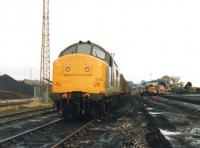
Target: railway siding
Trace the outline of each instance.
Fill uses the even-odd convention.
[[[166,98],[179,101],[190,103],[196,104],[200,105],[200,95],[192,95],[188,94],[184,95],[173,94],[172,94],[165,95]]]
[[[36,110],[32,110],[16,113],[4,115],[2,115],[0,116],[1,122],[0,120],[0,125],[10,124],[12,123],[21,121],[27,119],[33,118],[37,116],[50,114],[51,113],[56,112],[56,109],[51,107],[52,108],[44,108]]]
[[[54,125],[52,124],[56,124],[62,120],[63,119],[58,119],[54,121],[53,121],[38,127],[31,129],[21,133],[15,135],[7,138],[0,141],[0,146],[3,147],[7,147],[13,145],[15,142],[15,144],[20,140],[25,137],[25,136],[37,131],[48,127],[49,126]]]
[[[10,100],[0,100],[0,107],[4,107],[18,105],[27,104],[32,102],[36,99],[32,98],[29,98],[31,99],[24,99]]]

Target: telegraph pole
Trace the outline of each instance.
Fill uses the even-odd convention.
[[[42,36],[41,53],[41,57],[40,74],[40,96],[43,98],[48,99],[49,86],[50,74],[50,50],[49,33],[49,0],[43,0],[43,13],[42,32]]]

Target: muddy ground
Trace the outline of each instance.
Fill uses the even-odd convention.
[[[171,145],[160,132],[155,123],[153,118],[146,110],[144,106],[140,101],[140,97],[132,96],[127,99],[127,103],[116,109],[110,114],[101,121],[96,123],[86,131],[83,135],[79,136],[76,140],[71,143],[70,147],[87,147],[91,148],[95,147],[102,148],[111,147],[115,148],[120,147],[129,147],[146,148],[150,147],[157,148],[170,148]]]
[[[165,98],[164,97],[160,97],[155,101],[154,101],[149,97],[144,97],[144,104],[149,113],[153,116],[155,121],[157,125],[160,130],[175,148],[199,148],[200,146],[200,106],[198,105],[193,104],[174,100]]]

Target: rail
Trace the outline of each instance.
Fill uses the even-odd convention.
[[[27,111],[16,113],[4,115],[1,115],[0,118],[1,120],[0,125],[5,124],[7,124],[15,122],[26,119],[34,117],[40,115],[48,114],[49,113],[56,112],[56,109],[54,108],[43,108],[43,109],[28,111]],[[12,119],[9,119],[10,118]]]
[[[168,95],[164,95],[166,96],[162,96],[168,99],[179,101],[193,104],[200,105],[200,99],[194,99],[190,98],[192,99],[186,98],[183,97],[185,96],[180,96],[176,95],[178,96]]]
[[[69,135],[62,139],[57,143],[52,146],[51,148],[54,148],[65,147],[67,141],[70,141],[68,140],[72,138],[82,131],[88,127],[97,120],[94,120],[96,119],[92,120],[87,123],[75,131],[73,132]]]
[[[35,100],[35,98],[31,98],[29,99],[19,99],[13,100],[15,99],[7,100],[0,100],[0,107],[4,107],[18,105],[26,104],[31,102]]]
[[[49,126],[57,123],[63,120],[64,119],[58,119],[56,120],[55,120],[44,125],[34,128],[18,134],[7,138],[0,141],[0,147],[4,147],[2,146],[8,147],[4,145],[7,145],[5,144],[12,143],[14,141],[18,141],[15,139],[19,139],[26,135],[30,134],[31,133],[42,129]]]

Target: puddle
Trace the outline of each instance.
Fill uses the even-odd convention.
[[[147,110],[153,110],[153,108],[147,107]]]
[[[163,112],[149,112],[149,114],[154,115],[163,114]]]
[[[32,119],[28,121],[35,122],[40,122],[42,120],[38,119]]]
[[[170,141],[172,141],[172,138],[168,136],[165,135],[165,138]]]
[[[159,129],[162,134],[166,136],[175,135],[180,135],[182,133],[178,132],[172,132],[167,130]]]

